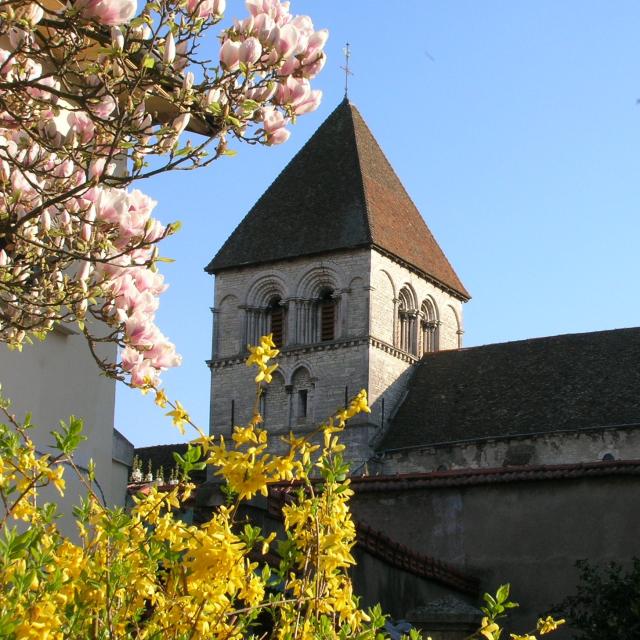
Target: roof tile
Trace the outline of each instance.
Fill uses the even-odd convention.
[[[355,106],[345,100],[333,112],[280,174],[245,217],[206,268],[211,273],[242,266],[362,247],[377,247],[392,255],[466,299],[469,295],[434,238]]]
[[[408,391],[378,449],[389,450],[425,446],[478,439],[509,437],[558,431],[570,431],[620,425],[640,425],[640,328],[631,328],[580,334],[563,335],[426,354],[418,365],[410,382]]]

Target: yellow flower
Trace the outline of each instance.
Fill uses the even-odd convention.
[[[565,619],[556,620],[550,616],[545,617],[547,618],[542,618],[538,619],[537,626],[538,632],[542,635],[549,633],[556,630],[559,626],[565,623]]]
[[[155,404],[162,408],[165,408],[168,402],[168,399],[164,390],[160,389],[157,389],[156,392],[155,400]]]
[[[190,422],[190,418],[188,414],[184,409],[179,401],[175,401],[175,409],[165,414],[172,417],[173,424],[179,429],[180,433],[184,435],[185,432],[184,425]]]
[[[535,636],[534,636],[530,634],[520,635],[511,633],[510,636],[512,640],[536,640]]]
[[[488,617],[484,617],[481,623],[481,627],[478,631],[488,640],[496,640],[497,636],[493,635],[500,630],[499,626],[495,622],[491,622]]]

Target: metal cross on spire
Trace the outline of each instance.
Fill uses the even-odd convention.
[[[349,96],[348,95],[348,80],[349,76],[353,74],[349,66],[349,62],[351,54],[350,47],[350,43],[347,42],[344,48],[343,47],[343,52],[345,56],[345,65],[340,67],[345,73],[345,97]]]

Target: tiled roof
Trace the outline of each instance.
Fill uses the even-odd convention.
[[[476,577],[468,575],[451,566],[432,557],[415,551],[395,541],[385,534],[370,527],[360,521],[356,521],[356,541],[358,546],[374,556],[395,567],[421,577],[427,578],[469,594],[477,595],[479,590],[479,581]]]
[[[257,202],[206,268],[211,273],[234,267],[363,247],[376,247],[404,262],[453,291],[463,299],[469,299],[469,295],[442,251],[356,108],[345,99],[333,112],[292,160]]]
[[[374,476],[352,477],[351,485],[356,494],[372,492],[401,492],[426,488],[469,486],[531,481],[570,480],[611,476],[640,476],[640,460],[625,460],[556,465],[526,465],[515,467],[452,470],[448,471]]]
[[[640,425],[640,329],[634,328],[535,339],[427,354],[417,366],[409,385],[408,393],[377,449],[385,451],[459,441],[585,429],[621,425]]]

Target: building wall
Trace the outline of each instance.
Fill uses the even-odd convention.
[[[494,592],[499,585],[508,582],[512,584],[512,598],[522,606],[513,612],[513,631],[535,628],[535,619],[575,590],[577,577],[575,562],[584,558],[600,563],[612,561],[627,563],[637,547],[636,533],[640,524],[640,514],[628,507],[634,503],[640,486],[638,475],[617,476],[613,475],[587,478],[523,481],[457,486],[444,486],[413,490],[372,492],[356,492],[351,506],[356,518],[385,533],[415,551],[429,554],[481,579],[481,591]],[[566,633],[556,634],[559,640],[570,636]]]
[[[68,422],[70,415],[84,419],[84,434],[88,438],[78,449],[75,458],[80,467],[86,468],[91,458],[95,462],[98,492],[109,505],[124,505],[126,485],[116,486],[112,481],[112,443],[115,395],[115,383],[101,375],[90,353],[83,336],[58,330],[51,333],[44,342],[25,346],[21,353],[8,350],[6,346],[0,344],[0,381],[3,395],[12,400],[12,410],[20,420],[26,412],[31,412],[33,423],[39,426],[30,432],[39,452],[52,452],[53,439],[49,431],[59,428],[59,420]],[[72,509],[83,490],[81,484],[73,479],[72,470],[66,470],[67,490],[64,498],[58,499],[55,491],[49,495],[60,504],[60,512],[66,516],[60,523],[60,529],[68,536],[76,532],[72,519]],[[115,349],[102,347],[101,356],[115,358]]]
[[[429,301],[434,307],[437,324],[437,350],[453,349],[461,346],[462,316],[462,302],[448,292],[396,261],[376,250],[372,250],[371,263],[371,307],[370,330],[372,337],[395,347],[399,347],[398,341],[397,308],[400,293],[403,288],[408,289],[415,305],[415,311],[419,313],[424,302]],[[423,355],[420,347],[415,355]]]
[[[370,325],[371,345],[369,355],[369,398],[372,410],[372,420],[378,427],[375,433],[376,439],[381,436],[404,397],[408,381],[412,372],[412,367],[427,348],[420,334],[423,316],[418,315],[414,328],[416,333],[415,344],[416,348],[413,354],[401,349],[399,334],[398,305],[401,289],[409,290],[416,311],[419,312],[427,300],[432,306],[436,321],[435,350],[457,348],[461,339],[462,302],[441,288],[389,257],[373,249],[371,259]]]
[[[529,437],[494,439],[456,444],[445,444],[440,446],[391,452],[384,455],[377,470],[383,474],[408,473],[470,468],[495,468],[504,466],[569,464],[600,461],[604,459],[631,460],[640,459],[640,428],[596,429],[581,432],[551,433]]]

